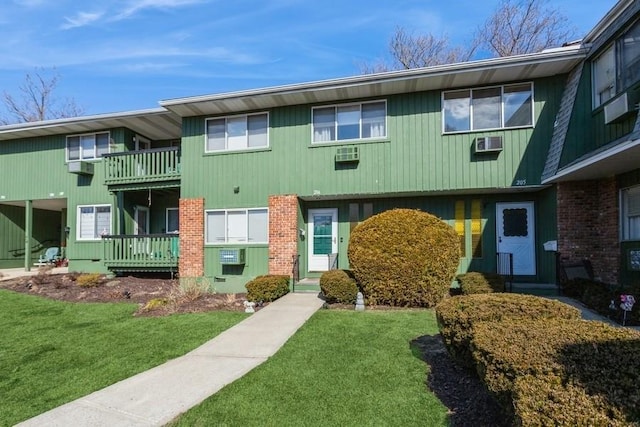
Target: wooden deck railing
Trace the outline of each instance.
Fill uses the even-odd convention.
[[[103,260],[106,266],[114,270],[127,270],[150,271],[177,269],[179,254],[179,238],[177,234],[151,234],[149,235],[107,235],[102,237],[103,243]]]
[[[180,179],[180,151],[178,147],[165,148],[108,154],[104,156],[105,174],[105,184],[110,185],[152,182],[159,181],[176,180]]]

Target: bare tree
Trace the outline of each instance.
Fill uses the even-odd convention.
[[[390,64],[382,60],[372,64],[364,64],[360,66],[362,73],[369,73],[380,72],[403,69],[408,69],[432,66],[468,60],[473,55],[473,49],[464,52],[460,47],[452,47],[447,36],[436,36],[432,34],[415,35],[408,33],[403,27],[397,27],[389,43],[389,52],[391,59]]]
[[[492,55],[500,57],[539,52],[545,49],[559,46],[575,37],[575,31],[569,24],[568,18],[555,8],[547,7],[548,0],[503,0],[498,6],[494,12],[476,32],[475,38],[477,45],[489,51]]]
[[[556,9],[546,7],[548,0],[502,0],[489,18],[471,35],[472,41],[464,47],[452,46],[446,36],[437,37],[430,33],[419,35],[408,34],[404,28],[397,27],[389,43],[390,62],[380,61],[359,66],[362,72],[367,73],[424,67],[470,60],[480,51],[491,56],[498,57],[537,52],[550,47],[559,46],[575,37],[575,32],[571,27],[567,18]]]
[[[37,68],[32,72],[27,72],[23,81],[18,87],[19,94],[17,97],[5,91],[1,98],[10,117],[0,118],[0,123],[4,124],[30,122],[78,116],[84,114],[84,109],[78,105],[73,98],[57,99],[54,94],[60,80],[60,76],[56,69],[46,70],[42,68]]]

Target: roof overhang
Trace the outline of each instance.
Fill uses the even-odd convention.
[[[340,194],[323,194],[319,192],[309,195],[298,195],[300,199],[307,202],[318,201],[352,200],[373,199],[387,198],[432,197],[444,196],[442,197],[455,196],[497,194],[514,194],[531,193],[540,191],[550,187],[550,185],[533,185],[529,186],[495,187],[467,189],[447,190],[414,191],[381,193],[362,193]]]
[[[40,137],[55,134],[80,134],[115,128],[124,127],[153,140],[179,139],[181,135],[181,117],[163,108],[156,108],[144,110],[87,116],[17,124],[0,127],[0,141],[4,140]]]
[[[640,163],[640,139],[633,139],[618,144],[612,147],[566,166],[558,170],[554,176],[543,180],[543,184],[549,184],[566,181],[594,180],[617,175],[636,169]]]
[[[506,82],[527,80],[567,73],[586,57],[587,47],[579,45],[571,45],[538,53],[436,66],[432,67],[364,75],[353,77],[234,92],[166,100],[159,102],[162,106],[182,117],[223,114],[245,111],[261,110],[281,106],[330,102],[348,99],[368,98],[420,91],[437,90],[496,84]]]

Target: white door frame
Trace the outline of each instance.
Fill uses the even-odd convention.
[[[150,218],[150,210],[147,206],[137,205],[136,204],[134,214],[134,231],[133,229],[135,235],[144,234],[149,234]],[[144,231],[146,231],[145,233],[141,233],[139,214],[141,212],[146,212],[145,218]]]
[[[522,202],[504,202],[496,203],[496,244],[497,252],[507,252],[513,254],[513,274],[518,275],[531,276],[536,275],[535,224],[535,213],[533,201],[526,201]],[[503,211],[510,209],[526,209],[526,214],[527,224],[526,235],[522,236],[505,236],[504,232]]]
[[[320,271],[327,271],[330,267],[331,254],[334,254],[338,252],[338,208],[325,208],[321,209],[308,209],[308,264],[307,269],[309,272]],[[329,217],[331,218],[331,250],[329,254],[324,253],[316,255],[314,253],[315,228],[314,217],[318,216]]]

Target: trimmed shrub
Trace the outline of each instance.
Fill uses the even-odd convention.
[[[530,295],[498,293],[478,294],[457,296],[446,299],[436,306],[436,314],[440,332],[448,352],[458,364],[471,368],[474,366],[470,345],[473,325],[478,322],[490,321],[494,322],[506,319],[552,319],[556,318],[569,319],[580,319],[580,311],[575,308],[561,302]]]
[[[246,284],[245,286],[247,290],[247,301],[258,302],[260,301],[267,302],[273,301],[283,296],[289,292],[289,276],[285,275],[263,275],[257,277]]]
[[[331,270],[323,273],[320,279],[320,287],[325,299],[329,303],[334,303],[355,304],[358,290],[355,280],[344,270]]]
[[[640,359],[636,356],[640,351],[640,332],[611,326],[601,322],[559,319],[531,320],[518,320],[508,319],[501,322],[479,322],[474,325],[471,346],[479,373],[485,384],[505,410],[514,411],[515,425],[627,425],[640,423]]]
[[[89,273],[87,274],[83,274],[79,275],[76,279],[76,284],[81,287],[94,287],[99,286],[102,282],[102,275],[97,273]]]
[[[432,307],[440,301],[448,291],[458,266],[460,254],[460,245],[459,238],[452,227],[433,215],[418,210],[402,209],[394,209],[373,216],[362,222],[352,231],[348,249],[348,256],[351,269],[369,304],[416,307]]]
[[[460,285],[461,290],[464,295],[487,293],[502,292],[505,290],[505,280],[501,275],[493,273],[469,272],[469,273],[458,275],[457,279]]]

